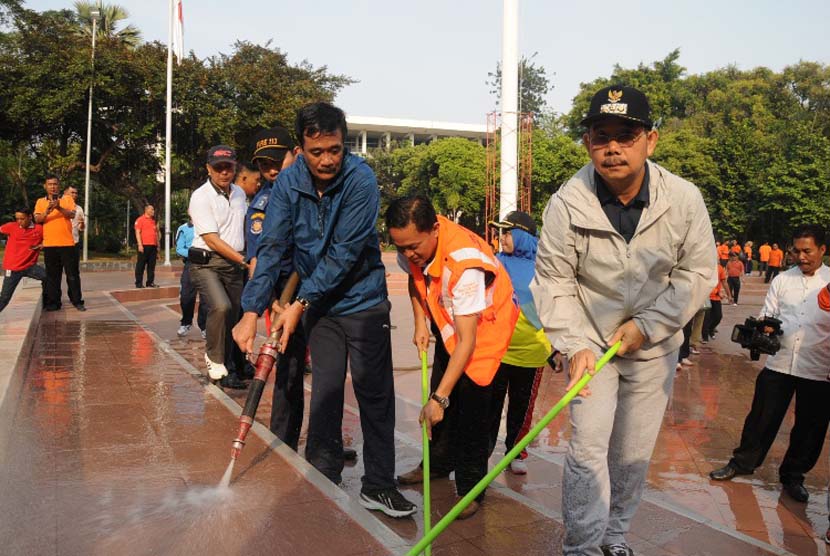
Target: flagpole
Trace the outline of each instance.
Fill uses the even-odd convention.
[[[173,32],[174,4],[173,0],[168,0],[168,18],[169,22],[168,29],[167,74],[166,120],[165,172],[165,249],[164,266],[170,266],[171,214],[171,147],[172,125],[172,62],[173,54],[172,50]]]

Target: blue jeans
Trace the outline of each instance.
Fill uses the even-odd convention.
[[[5,276],[0,294],[0,311],[2,311],[8,304],[21,279],[27,277],[41,281],[45,294],[45,285],[46,273],[44,268],[36,264],[26,269],[19,271],[11,271]]]

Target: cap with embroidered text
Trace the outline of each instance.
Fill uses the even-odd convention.
[[[610,117],[617,117],[639,123],[649,129],[653,127],[650,111],[650,106],[646,95],[637,89],[631,87],[619,85],[612,85],[599,90],[592,98],[587,115],[580,123],[583,127],[589,127],[598,120]]]
[[[251,145],[252,161],[254,162],[258,159],[267,159],[278,163],[282,162],[288,152],[294,149],[295,143],[287,129],[281,126],[276,126],[271,128],[259,131],[254,137]]]

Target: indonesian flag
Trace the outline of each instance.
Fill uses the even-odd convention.
[[[173,52],[177,59],[178,64],[180,64],[184,56],[183,35],[183,23],[182,0],[174,0],[173,5],[173,33],[172,44]]]

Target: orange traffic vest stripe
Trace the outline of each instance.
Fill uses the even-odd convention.
[[[474,352],[464,370],[465,374],[478,385],[485,386],[491,384],[509,344],[519,315],[518,305],[508,273],[484,240],[471,231],[439,215],[439,233],[437,249],[428,271],[431,286],[428,290],[422,269],[410,263],[410,272],[426,312],[438,329],[448,352],[451,356],[458,342],[453,319],[445,303],[450,306],[451,293],[463,272],[469,269],[479,269],[485,272],[487,308],[479,315]]]

